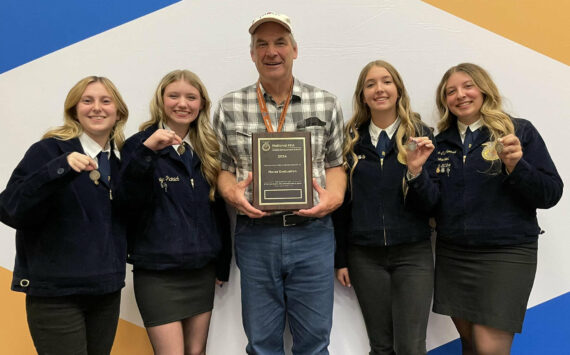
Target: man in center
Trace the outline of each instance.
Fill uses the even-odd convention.
[[[342,204],[346,184],[342,151],[343,135],[343,118],[341,109],[336,97],[328,92],[306,84],[293,77],[292,66],[299,52],[293,34],[290,19],[283,14],[267,13],[254,20],[249,29],[251,36],[250,54],[259,74],[258,82],[226,95],[221,99],[215,112],[213,124],[221,144],[221,172],[218,179],[218,191],[237,211],[235,238],[236,261],[240,270],[243,325],[248,338],[247,353],[261,355],[284,354],[283,334],[287,317],[293,338],[292,354],[315,355],[327,354],[332,320],[334,276],[334,236],[330,213]],[[314,204],[312,208],[299,210],[293,213],[277,212],[270,213],[259,210],[252,205],[252,132],[279,131],[285,132],[302,131],[311,133],[312,168]]]

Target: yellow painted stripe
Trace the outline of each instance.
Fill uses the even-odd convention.
[[[6,354],[32,355],[36,354],[28,328],[26,319],[25,304],[25,294],[18,292],[14,292],[9,289],[12,277],[12,272],[4,268],[0,267],[0,284],[2,288],[0,291],[0,314],[2,314],[4,324],[0,332],[1,353]],[[145,329],[122,319],[119,322],[118,329],[111,355],[152,355],[153,353]]]
[[[461,18],[516,42],[570,66],[570,0],[551,0],[547,1],[525,0],[479,0],[475,1],[457,0],[422,0],[425,2]]]

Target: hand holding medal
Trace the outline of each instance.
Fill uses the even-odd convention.
[[[510,134],[504,137],[499,138],[495,144],[495,149],[499,157],[504,164],[506,168],[509,173],[513,171],[516,165],[523,156],[522,148],[518,137],[512,134]]]
[[[76,152],[71,152],[67,157],[67,161],[70,166],[73,170],[77,172],[86,171],[93,171],[97,168],[97,164],[94,159],[84,154]]]
[[[435,148],[431,140],[427,137],[410,137],[408,141],[405,145],[407,152],[407,161],[408,171],[413,175],[418,175],[421,171],[422,167],[428,158]]]
[[[169,146],[176,145],[182,145],[182,139],[175,132],[171,130],[161,129],[157,129],[150,137],[145,140],[143,144],[150,149],[154,151],[161,150]]]
[[[407,150],[410,151],[415,151],[417,148],[417,143],[415,138],[411,137],[410,136],[408,143],[405,145]]]

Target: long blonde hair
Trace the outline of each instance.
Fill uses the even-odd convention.
[[[129,113],[128,109],[118,90],[110,80],[104,77],[93,76],[89,76],[82,79],[71,88],[67,95],[64,105],[64,125],[50,130],[43,135],[42,139],[54,137],[63,140],[67,140],[75,138],[79,136],[83,133],[83,129],[78,120],[76,107],[80,100],[88,85],[98,82],[104,86],[112,98],[117,110],[117,120],[110,134],[110,138],[114,143],[117,149],[121,148],[125,140],[124,131],[124,127],[127,121]]]
[[[202,162],[201,169],[203,174],[210,186],[209,198],[213,201],[215,195],[217,178],[221,168],[221,164],[218,159],[219,149],[219,143],[210,123],[210,115],[211,101],[209,97],[205,86],[196,74],[187,70],[174,70],[163,77],[156,89],[155,94],[150,103],[150,110],[151,118],[142,124],[139,129],[144,130],[151,126],[159,124],[163,124],[167,122],[167,116],[164,110],[164,102],[163,98],[166,87],[176,81],[183,80],[198,90],[201,96],[203,106],[199,113],[197,118],[190,124],[188,133],[194,150]]]
[[[345,126],[345,139],[343,149],[344,157],[351,156],[353,161],[350,167],[350,179],[352,182],[352,176],[355,168],[358,162],[357,156],[354,152],[354,146],[358,142],[359,138],[358,128],[367,123],[371,120],[371,110],[365,102],[363,93],[366,77],[371,68],[375,66],[385,68],[392,77],[396,86],[398,94],[396,114],[400,117],[401,122],[396,133],[396,141],[399,161],[407,162],[407,150],[403,147],[410,137],[416,136],[422,134],[421,125],[421,116],[417,113],[412,111],[411,107],[410,100],[401,77],[395,68],[388,62],[381,60],[377,60],[369,63],[361,70],[356,86],[353,97],[353,108],[354,114]]]
[[[453,73],[462,72],[470,76],[473,82],[483,95],[483,102],[480,111],[483,124],[490,131],[490,140],[494,140],[514,133],[514,126],[511,118],[503,110],[501,97],[497,88],[490,76],[485,70],[476,64],[468,63],[462,63],[448,69],[440,81],[437,89],[436,100],[436,104],[440,115],[440,119],[437,125],[440,132],[450,127],[457,118],[448,108],[446,98],[446,85],[449,78]]]

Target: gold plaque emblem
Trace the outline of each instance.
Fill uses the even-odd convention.
[[[495,144],[492,142],[487,142],[483,144],[484,147],[482,151],[482,158],[488,161],[493,161],[499,159],[497,152],[495,149]]]

